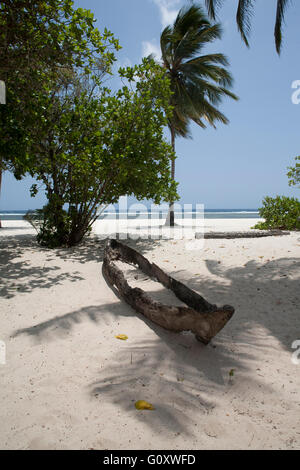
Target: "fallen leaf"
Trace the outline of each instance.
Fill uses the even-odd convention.
[[[128,336],[124,334],[121,334],[117,335],[114,337],[120,340],[127,340],[128,338]]]
[[[154,406],[146,401],[142,400],[139,400],[135,402],[135,406],[137,410],[155,410]]]
[[[232,377],[234,376],[235,369],[231,369],[229,372],[229,376]]]

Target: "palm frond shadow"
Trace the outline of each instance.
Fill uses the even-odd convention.
[[[232,320],[234,322],[238,314],[239,320],[236,329],[237,334],[244,334],[246,328],[252,325],[261,325],[273,335],[285,348],[290,350],[291,344],[300,333],[299,305],[300,301],[300,260],[296,258],[283,258],[264,262],[252,260],[241,266],[227,269],[215,260],[206,260],[206,267],[213,276],[196,276],[187,271],[181,271],[173,274],[181,281],[188,282],[190,287],[198,291],[209,301],[219,303],[228,303],[235,306],[236,312]],[[294,330],[291,334],[291,325],[294,325]],[[293,274],[293,279],[289,278]]]
[[[234,386],[235,393],[239,393],[246,381],[248,387],[255,388],[259,386],[261,391],[267,394],[272,393],[272,385],[257,378],[250,371],[260,366],[259,361],[263,361],[266,352],[270,352],[267,329],[285,348],[291,348],[290,326],[287,322],[295,321],[295,331],[299,326],[299,316],[295,304],[299,289],[298,283],[294,280],[285,281],[287,275],[296,272],[299,268],[299,260],[292,258],[283,258],[273,262],[249,262],[244,266],[226,269],[213,260],[208,260],[207,265],[213,277],[207,276],[196,277],[185,271],[170,273],[204,295],[209,301],[220,303],[231,303],[237,308],[234,316],[212,343],[206,347],[196,341],[193,335],[188,333],[178,334],[166,331],[135,312],[126,304],[118,301],[100,305],[92,305],[28,328],[16,331],[13,336],[27,334],[39,341],[50,340],[70,332],[72,328],[88,319],[100,327],[102,323],[115,322],[122,317],[138,316],[153,332],[144,339],[131,337],[111,359],[109,366],[100,369],[94,381],[87,385],[87,391],[94,400],[109,401],[128,414],[132,413],[154,432],[159,431],[166,434],[180,432],[189,437],[193,436],[193,426],[199,425],[199,417],[209,415],[218,405],[218,396],[231,392],[228,373],[232,369],[238,371],[239,379]],[[139,399],[144,399],[154,404],[156,412],[136,411],[133,403]],[[276,303],[278,289],[282,282],[286,282],[285,295],[280,304]],[[289,318],[285,320],[283,309],[294,308],[289,313]],[[249,306],[249,285],[253,293],[252,302]],[[278,352],[273,344],[275,358]],[[246,287],[248,291],[247,296],[243,295]],[[275,301],[270,311],[271,300]]]
[[[192,334],[179,334],[168,332],[146,321],[157,337],[156,339],[137,342],[133,345],[128,344],[115,356],[112,364],[108,367],[99,371],[98,377],[89,387],[90,395],[101,401],[109,399],[113,404],[127,412],[133,409],[135,400],[144,399],[154,404],[157,412],[138,412],[138,419],[151,428],[153,432],[179,432],[189,437],[194,435],[194,426],[201,426],[201,418],[211,414],[218,405],[218,396],[230,392],[229,370],[236,369],[240,376],[247,376],[248,367],[244,364],[256,360],[255,356],[249,347],[236,355],[233,342],[231,336],[222,332],[212,345],[205,346],[197,342]],[[270,393],[270,388],[264,384],[265,393]],[[248,386],[254,385],[251,379],[247,378]],[[263,342],[259,347],[262,355],[264,346]]]
[[[87,320],[97,324],[106,323],[111,320],[112,316],[116,319],[124,313],[124,309],[122,309],[118,303],[111,303],[113,304],[95,305],[91,305],[69,313],[60,316],[56,316],[51,319],[23,329],[19,329],[12,333],[11,337],[14,338],[24,334],[32,337],[37,342],[50,341],[59,337],[63,337],[70,333],[75,326],[80,324]]]
[[[258,358],[264,359],[266,349],[274,348],[274,358],[279,351],[268,343],[265,331],[255,326],[264,327],[285,347],[289,349],[293,340],[289,322],[293,321],[296,328],[300,326],[296,303],[299,290],[299,281],[285,281],[287,275],[299,272],[299,260],[292,258],[283,258],[279,260],[262,263],[251,261],[242,267],[225,269],[215,260],[207,260],[207,268],[218,280],[203,276],[195,280],[189,272],[179,271],[171,274],[188,284],[212,302],[233,304],[237,307],[235,315],[215,339],[212,345],[206,347],[196,342],[192,334],[177,334],[168,332],[143,319],[157,336],[156,340],[138,343],[131,347],[126,347],[127,363],[124,365],[124,349],[115,359],[116,366],[99,372],[99,377],[91,386],[91,394],[98,397],[108,396],[113,403],[128,410],[135,399],[144,398],[154,401],[151,389],[156,388],[154,404],[158,403],[158,413],[147,419],[147,424],[154,429],[161,426],[191,435],[193,427],[191,421],[192,409],[196,416],[209,414],[218,403],[211,398],[211,391],[226,393],[229,386],[228,371],[235,368],[241,377],[247,377],[247,386],[256,388],[255,379],[249,379],[249,369],[259,367]],[[249,296],[249,285],[253,293],[253,305],[241,302],[246,288]],[[284,281],[285,297],[278,303],[276,297]],[[260,386],[266,394],[272,393],[272,385],[260,382]],[[289,308],[289,318],[284,320],[284,310]],[[270,303],[273,299],[274,305],[270,314]],[[140,419],[145,422],[145,415],[141,414]],[[165,374],[160,377],[160,370]],[[159,385],[157,390],[157,377]]]
[[[228,382],[228,371],[234,368],[246,374],[247,370],[243,365],[244,360],[252,360],[252,354],[247,351],[237,357],[232,349],[232,338],[223,332],[212,345],[206,347],[195,340],[192,334],[178,334],[165,331],[139,314],[140,319],[144,321],[154,333],[154,339],[140,340],[131,338],[115,356],[109,366],[99,370],[98,376],[92,383],[87,385],[87,391],[93,399],[109,401],[127,413],[138,413],[137,418],[154,431],[168,434],[178,432],[190,437],[193,435],[193,427],[198,425],[197,418],[211,414],[218,403],[211,396],[212,387],[222,393],[228,391],[230,386]],[[25,334],[30,336],[34,341],[41,342],[62,338],[82,322],[88,320],[98,325],[113,321],[125,316],[136,316],[135,312],[124,302],[117,302],[98,306],[90,306],[12,333],[14,337]],[[156,412],[137,412],[134,407],[134,402],[139,399],[145,399],[154,404]]]

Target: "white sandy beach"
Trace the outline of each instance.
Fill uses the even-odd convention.
[[[153,324],[116,297],[103,278],[101,270],[104,243],[94,235],[101,234],[101,221],[96,223],[93,236],[76,248],[48,250],[37,246],[32,228],[23,221],[4,221],[0,234],[0,340],[6,343],[6,365],[0,365],[0,449],[287,449],[300,449],[300,365],[292,362],[292,343],[300,338],[300,233],[259,239],[205,240],[203,249],[186,251],[186,240],[149,240],[127,241],[152,261],[200,293],[212,303],[233,305],[236,310],[231,320],[207,347],[201,344],[190,333],[180,334],[171,333]],[[206,231],[247,230],[256,223],[256,219],[208,219],[204,224]],[[157,408],[153,411],[137,411],[133,403],[140,399],[149,401]],[[128,335],[128,341],[116,340],[115,335],[121,333]],[[153,288],[147,280],[142,286],[147,290]],[[229,373],[233,368],[235,373],[231,379]]]

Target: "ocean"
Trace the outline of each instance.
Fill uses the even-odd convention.
[[[257,209],[204,209],[204,219],[247,219],[251,218],[255,219],[260,217]],[[133,212],[132,211],[124,212],[114,211],[116,212],[108,211],[104,211],[99,217],[100,221],[102,219],[132,219],[141,218],[162,219],[166,217],[167,213],[165,210],[160,212],[156,209],[153,213],[149,208],[148,212],[144,211],[146,210]],[[20,211],[0,211],[0,220],[21,220],[27,211],[18,210]],[[202,213],[193,210],[191,211],[186,211],[184,214],[183,211],[175,211],[175,218],[181,219],[182,217],[194,219],[201,216]]]

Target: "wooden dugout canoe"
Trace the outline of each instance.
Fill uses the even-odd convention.
[[[114,239],[106,241],[103,264],[103,273],[109,285],[116,288],[119,294],[133,309],[142,314],[155,323],[166,329],[174,332],[189,331],[193,332],[198,340],[206,344],[223,328],[233,315],[235,309],[227,304],[222,307],[218,307],[207,302],[202,296],[191,289],[181,282],[171,277],[155,264],[150,262],[142,255],[132,248]],[[139,288],[132,288],[128,283],[123,273],[114,262],[118,260],[131,265],[135,265],[148,276],[158,281],[166,288],[171,290],[186,306],[174,306],[161,303],[151,298],[151,296]]]

